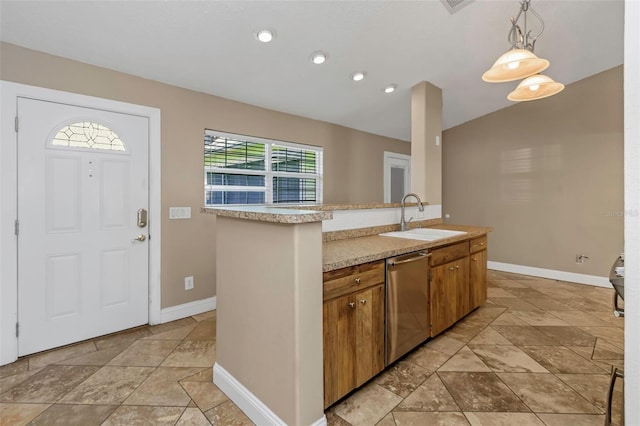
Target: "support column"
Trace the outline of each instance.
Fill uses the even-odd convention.
[[[442,205],[442,90],[427,82],[422,82],[412,87],[411,104],[411,190],[419,195],[423,200],[431,205]]]

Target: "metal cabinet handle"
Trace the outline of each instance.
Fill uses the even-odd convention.
[[[449,269],[448,267],[449,271],[453,271],[456,269],[453,267],[449,267]]]
[[[355,283],[359,284],[361,282],[361,278],[360,277],[356,277],[358,278],[355,278]]]
[[[431,257],[431,253],[422,252],[418,252],[415,257],[413,257],[399,261],[390,261],[389,260],[388,265],[393,267],[400,264],[413,262],[421,259],[425,257]]]
[[[361,299],[360,302],[362,305],[365,305],[367,301],[365,300],[367,299]]]
[[[350,302],[349,301],[348,306],[353,309],[354,307],[355,309],[355,302]]]
[[[455,269],[459,269],[460,267],[461,266],[457,265],[456,264]]]
[[[477,262],[477,258],[476,257],[472,257],[471,259],[473,262]]]

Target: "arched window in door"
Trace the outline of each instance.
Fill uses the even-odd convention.
[[[65,126],[60,129],[51,141],[51,145],[55,147],[83,148],[125,152],[126,150],[124,144],[118,135],[111,129],[101,124],[87,121],[73,123]]]

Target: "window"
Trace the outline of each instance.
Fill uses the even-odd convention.
[[[76,122],[61,128],[53,138],[51,142],[51,146],[58,147],[81,148],[96,149],[114,151],[125,151],[125,147],[122,141],[117,134],[107,127],[98,123],[90,122]]]
[[[306,204],[322,202],[322,148],[206,130],[204,137],[204,163],[205,171],[204,194],[205,206],[236,204]]]

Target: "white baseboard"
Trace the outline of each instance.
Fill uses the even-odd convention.
[[[488,269],[533,276],[577,283],[601,287],[611,287],[608,277],[604,277],[575,273],[527,266],[488,261],[487,264]]]
[[[160,323],[164,323],[188,317],[216,309],[217,302],[216,296],[213,297],[162,309],[160,313]]]
[[[238,381],[226,370],[216,362],[213,367],[213,378],[214,384],[220,388],[256,425],[271,425],[278,426],[287,424],[281,419],[267,406],[250,391]],[[323,417],[312,423],[312,426],[327,426],[326,418],[323,414]]]
[[[232,375],[216,362],[213,367],[213,381],[256,425],[287,425],[275,413],[242,384],[238,381]]]
[[[327,426],[327,423],[326,416],[324,415],[319,419],[310,425],[311,426]]]

